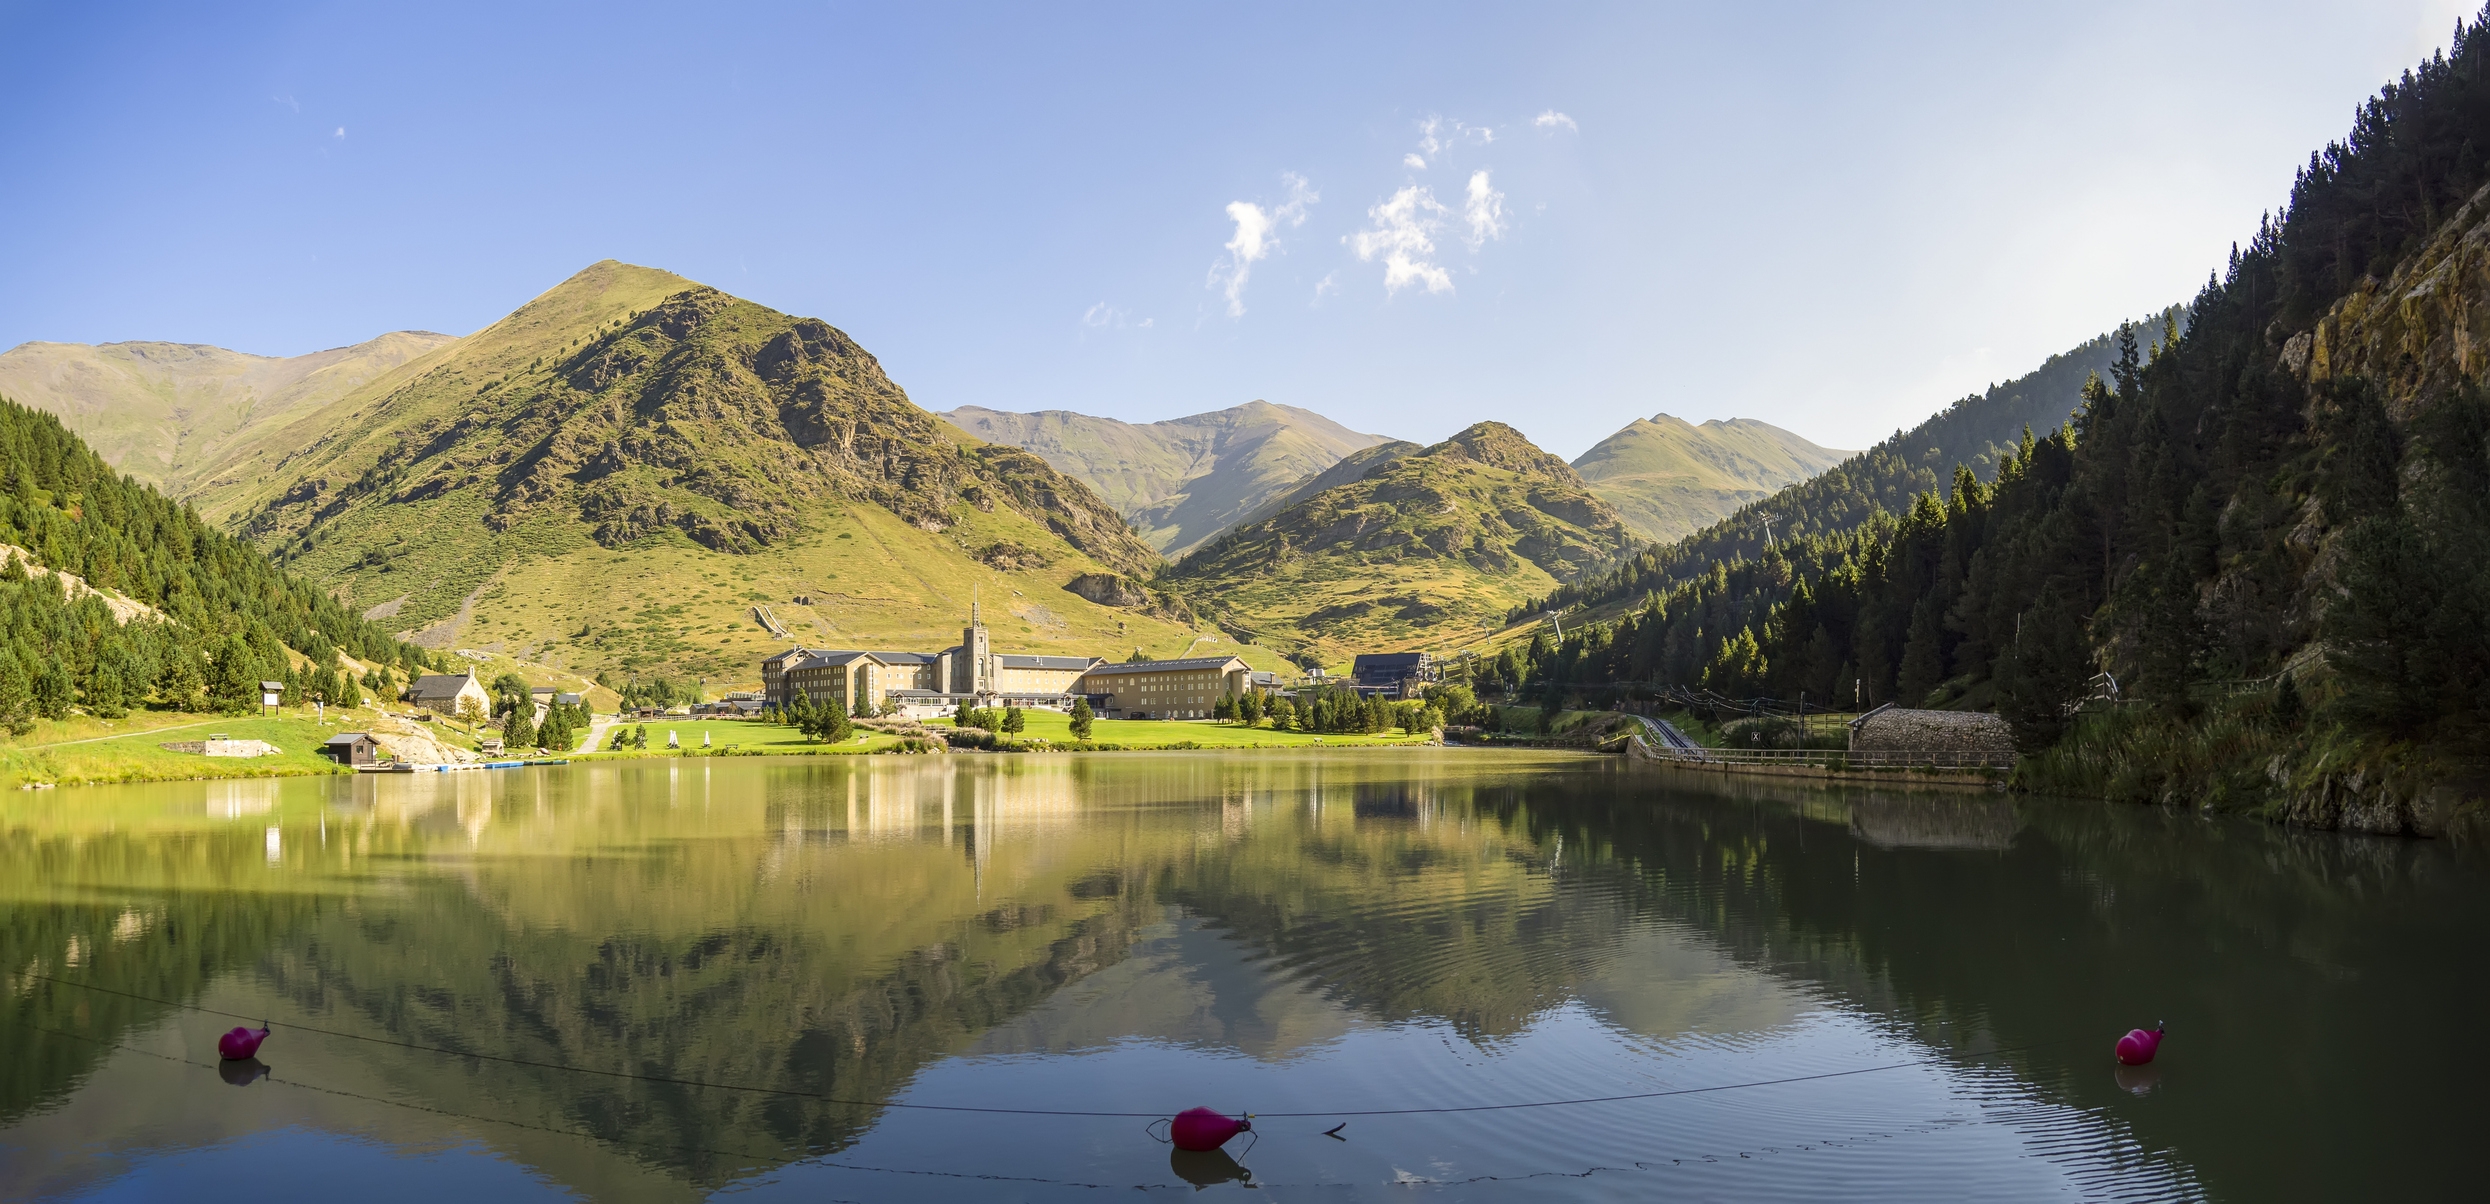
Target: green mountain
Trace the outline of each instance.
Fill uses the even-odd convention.
[[[1785,430],[1754,419],[1709,420],[1698,426],[1664,413],[1636,420],[1572,462],[1596,494],[1617,508],[1638,536],[1657,543],[1672,542],[1724,518],[1743,505],[1821,473],[1854,454],[1821,447]]]
[[[1504,608],[1622,555],[1635,539],[1617,510],[1594,495],[1576,471],[1502,423],[1484,422],[1432,447],[1380,459],[1350,481],[1322,490],[1268,518],[1230,530],[1162,574],[1166,586],[1240,635],[1324,654],[1405,647],[1449,649],[1494,626]]]
[[[2352,135],[2311,158],[2278,218],[2269,218],[2195,298],[2183,333],[2175,316],[2157,333],[2120,330],[2106,380],[2092,380],[2071,424],[2013,450],[1991,486],[1961,470],[1948,497],[1925,495],[1898,522],[1765,557],[1748,583],[1742,566],[1661,595],[1626,623],[1570,635],[1537,675],[1561,682],[1648,680],[1646,660],[1714,606],[1746,609],[1736,627],[1716,620],[1702,683],[1729,693],[1863,692],[1866,700],[1992,705],[2015,724],[2034,788],[2172,805],[2235,807],[2311,826],[2429,834],[2477,822],[2490,736],[2490,640],[2490,370],[2475,333],[2490,296],[2480,265],[2490,241],[2490,164],[2473,151],[2472,132],[2490,127],[2490,16],[2460,24],[2451,51],[2407,73],[2359,110]],[[2110,673],[2125,705],[2078,707]],[[1776,576],[1794,583],[1778,596],[1754,583]]]
[[[438,349],[213,463],[196,502],[360,611],[429,645],[511,653],[576,671],[659,672],[748,681],[760,656],[791,641],[888,648],[948,645],[977,601],[1004,648],[1062,652],[1181,648],[1197,634],[1180,609],[1143,589],[1097,589],[1098,581],[1146,579],[1162,563],[1093,492],[1030,453],[977,440],[915,406],[866,350],[825,322],[782,314],[664,272],[607,261],[592,266],[489,327]],[[1077,580],[1130,608],[1103,605],[1067,588]]]
[[[1257,401],[1223,410],[1142,425],[1057,410],[1020,414],[966,406],[939,415],[979,439],[1023,448],[1086,484],[1123,514],[1146,542],[1170,556],[1180,556],[1267,505],[1271,499],[1356,451],[1383,442],[1379,437],[1351,431],[1314,412]]]
[[[1239,521],[1238,525],[1257,523],[1322,492],[1363,479],[1371,471],[1398,458],[1424,450],[1422,445],[1406,441],[1394,440],[1377,444],[1348,454],[1329,467],[1301,480],[1285,491],[1271,498]]]
[[[0,353],[0,394],[55,415],[121,471],[180,496],[196,483],[198,469],[224,455],[238,439],[324,406],[404,363],[456,340],[452,336],[423,332],[394,332],[353,346],[290,357],[257,356],[204,345],[130,341],[98,345],[30,342]]]
[[[1930,418],[1820,472],[1750,504],[1677,541],[1644,550],[1619,565],[1516,608],[1510,617],[1517,623],[1546,610],[1588,609],[1611,617],[1651,595],[1710,577],[1717,565],[1732,575],[1772,553],[1789,562],[1814,564],[1822,551],[1844,546],[1849,535],[1876,522],[1909,512],[1920,496],[1945,488],[1956,465],[1967,467],[1981,480],[1993,480],[2026,429],[2046,432],[2062,425],[2080,408],[2085,381],[2112,368],[2116,353],[2115,333],[2105,333],[2048,360],[2030,374],[1958,400]],[[2185,320],[2185,308],[2174,307],[2150,318],[2152,328]],[[1766,590],[1786,590],[1789,577],[1765,572]],[[1712,613],[1708,630],[1718,634],[1724,615]],[[1768,605],[1781,595],[1771,594],[1741,605]],[[1755,616],[1743,613],[1731,631]]]

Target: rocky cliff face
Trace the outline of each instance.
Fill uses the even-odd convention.
[[[2312,382],[2363,376],[2384,390],[2390,414],[2408,420],[2422,400],[2490,373],[2490,187],[2482,189],[2448,220],[2424,249],[2402,261],[2386,280],[2365,279],[2310,330],[2291,335],[2283,344],[2282,361],[2288,369]]]

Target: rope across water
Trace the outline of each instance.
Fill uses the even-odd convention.
[[[979,1114],[1105,1118],[1162,1118],[1169,1113],[996,1107],[852,1099],[799,1090],[601,1069],[414,1043],[305,1025],[285,1025],[284,1029],[417,1051],[569,1073],[666,1085],[751,1093],[852,1106]],[[1704,1094],[1843,1078],[1930,1065],[1936,1060],[1921,1058],[1850,1069],[1743,1082],[1568,1099],[1444,1106],[1253,1113],[1257,1118],[1314,1118],[1452,1114],[1605,1104]],[[263,1018],[138,994],[47,975],[28,974],[21,977],[202,1014],[246,1021]],[[1970,1057],[1979,1060],[2069,1044],[2074,1038],[1990,1050]]]

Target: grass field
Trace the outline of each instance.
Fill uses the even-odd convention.
[[[1090,746],[1132,749],[1192,746],[1203,748],[1276,748],[1423,745],[1432,741],[1432,733],[1368,735],[1316,734],[1274,731],[1268,728],[1248,728],[1211,720],[1183,721],[1111,720],[1095,720]],[[1051,745],[1078,747],[1069,730],[1069,717],[1057,711],[1032,710],[1024,712],[1028,728],[1017,739],[1026,742],[1044,741]],[[928,726],[949,727],[949,720],[936,720]]]
[[[297,716],[259,718],[148,712],[115,722],[121,734],[111,734],[102,721],[78,716],[61,723],[39,723],[36,731],[0,746],[0,788],[40,782],[62,785],[204,778],[252,778],[336,773],[341,769],[316,751],[329,736],[366,727],[370,712],[333,712],[330,723]],[[254,758],[214,758],[162,749],[160,742],[204,739],[211,735],[266,741],[282,751],[277,755]]]
[[[792,728],[746,720],[692,719],[678,718],[622,722],[607,731],[605,744],[610,742],[615,731],[628,732],[635,726],[645,725],[649,737],[648,754],[665,754],[667,734],[674,733],[684,751],[697,755],[703,751],[703,736],[711,740],[706,752],[723,755],[731,746],[737,753],[766,755],[832,753],[872,753],[899,745],[899,738],[859,730],[859,737],[833,746],[811,741]],[[611,755],[636,755],[637,749]],[[594,752],[605,754],[604,743]]]

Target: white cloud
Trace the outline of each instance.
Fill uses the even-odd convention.
[[[1368,216],[1375,226],[1345,239],[1363,263],[1383,258],[1387,295],[1397,293],[1401,288],[1422,284],[1429,293],[1451,291],[1453,286],[1448,272],[1431,262],[1436,247],[1432,238],[1449,212],[1423,186],[1411,185],[1369,209]]]
[[[1319,304],[1324,297],[1337,294],[1340,290],[1337,280],[1337,270],[1326,274],[1314,287],[1313,296],[1315,303]]]
[[[342,139],[346,137],[346,132],[343,127],[336,127],[333,137],[337,139]]]
[[[1500,238],[1508,227],[1503,208],[1504,194],[1491,188],[1490,171],[1482,169],[1473,173],[1468,183],[1463,215],[1469,229],[1464,241],[1474,252],[1488,240]]]
[[[1417,153],[1405,156],[1403,164],[1415,168],[1424,168],[1427,161],[1446,148],[1464,143],[1491,144],[1495,136],[1492,127],[1470,125],[1457,119],[1448,121],[1438,115],[1431,115],[1418,122],[1419,134]]]
[[[1404,155],[1403,165],[1414,170],[1424,170],[1428,165],[1427,160],[1419,154],[1413,152]]]
[[[1241,299],[1254,263],[1269,256],[1278,245],[1277,230],[1301,226],[1305,220],[1307,207],[1320,199],[1303,177],[1291,172],[1281,174],[1288,195],[1287,200],[1268,211],[1254,202],[1238,201],[1226,205],[1225,212],[1235,224],[1235,236],[1223,246],[1229,258],[1213,264],[1206,287],[1223,287],[1229,316],[1238,318],[1246,311]]]
[[[1533,127],[1545,130],[1552,130],[1560,128],[1579,133],[1579,127],[1575,120],[1566,114],[1551,108],[1544,111],[1532,120]]]
[[[1081,325],[1094,329],[1105,329],[1121,325],[1126,312],[1104,301],[1100,301],[1089,308],[1081,317]]]

